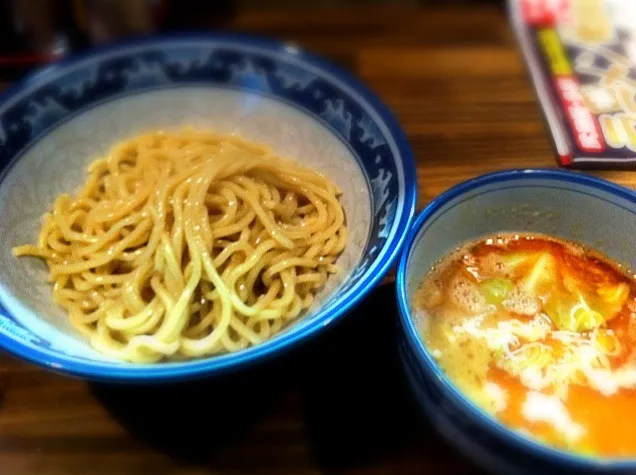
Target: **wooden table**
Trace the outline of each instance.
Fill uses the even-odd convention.
[[[75,475],[288,473],[293,474],[404,474],[467,475],[478,472],[420,419],[404,383],[395,353],[396,304],[391,282],[378,289],[366,303],[336,328],[282,360],[274,361],[222,380],[164,387],[135,387],[88,383],[49,373],[6,356],[0,356],[0,474]],[[292,14],[280,12],[239,12],[221,22],[223,28],[241,30],[292,40],[356,72],[390,106],[404,126],[417,160],[420,191],[419,208],[450,186],[483,172],[512,167],[555,166],[550,141],[504,11],[495,5],[477,2],[469,6],[302,11]],[[635,188],[636,173],[605,171],[597,174]],[[151,399],[166,407],[156,414],[147,407]]]

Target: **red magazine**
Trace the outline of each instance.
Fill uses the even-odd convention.
[[[567,167],[636,168],[636,0],[508,0],[510,16],[552,135],[560,164]]]

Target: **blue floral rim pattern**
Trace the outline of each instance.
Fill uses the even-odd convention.
[[[440,393],[449,409],[449,413],[457,411],[470,418],[478,426],[472,430],[468,421],[463,421],[464,431],[477,433],[483,439],[492,436],[490,443],[498,446],[498,450],[505,446],[513,447],[519,451],[554,463],[569,470],[601,470],[636,471],[636,460],[587,457],[557,450],[528,438],[509,429],[486,413],[466,397],[445,375],[428,351],[419,335],[411,314],[407,292],[407,269],[411,253],[423,228],[429,224],[432,217],[448,203],[468,192],[487,185],[533,179],[542,180],[553,180],[555,185],[561,182],[577,184],[604,192],[635,204],[632,213],[636,214],[636,193],[626,188],[602,179],[580,173],[547,169],[515,169],[486,174],[459,184],[435,198],[417,217],[407,236],[398,264],[396,280],[398,303],[400,314],[400,325],[411,356],[408,360],[409,371],[418,376],[418,381],[412,381],[422,387],[422,394],[431,392],[431,384],[436,387],[434,391]]]
[[[359,302],[381,279],[397,256],[414,214],[417,195],[417,182],[413,157],[405,137],[389,110],[358,80],[321,59],[287,44],[239,35],[195,34],[135,40],[115,44],[55,63],[31,75],[0,97],[0,172],[3,176],[25,151],[50,130],[71,117],[105,101],[160,88],[198,86],[227,87],[265,95],[290,103],[328,125],[353,152],[369,182],[372,205],[372,226],[362,261],[322,309],[310,319],[298,323],[290,330],[262,344],[237,353],[183,363],[167,363],[155,366],[123,364],[85,359],[68,355],[22,326],[4,306],[0,306],[0,346],[25,359],[64,372],[94,379],[150,380],[179,378],[228,369],[273,355],[294,345],[332,323]]]

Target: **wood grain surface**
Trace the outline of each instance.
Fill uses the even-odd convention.
[[[399,474],[471,475],[479,472],[448,445],[420,417],[405,386],[395,352],[396,305],[392,284],[386,283],[341,324],[288,356],[218,380],[178,385],[142,387],[90,383],[59,376],[0,354],[0,475],[249,474],[253,473],[310,474]],[[451,6],[354,8],[289,11],[236,11],[208,23],[215,28],[244,31],[286,39],[323,55],[357,74],[388,104],[403,125],[417,160],[420,208],[450,186],[481,173],[513,167],[555,166],[551,144],[504,11],[496,4],[478,2]],[[636,173],[604,171],[595,173],[636,189]]]

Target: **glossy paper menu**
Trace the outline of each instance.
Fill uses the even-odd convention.
[[[571,167],[636,168],[636,0],[509,0],[510,15],[552,135],[560,165]]]

